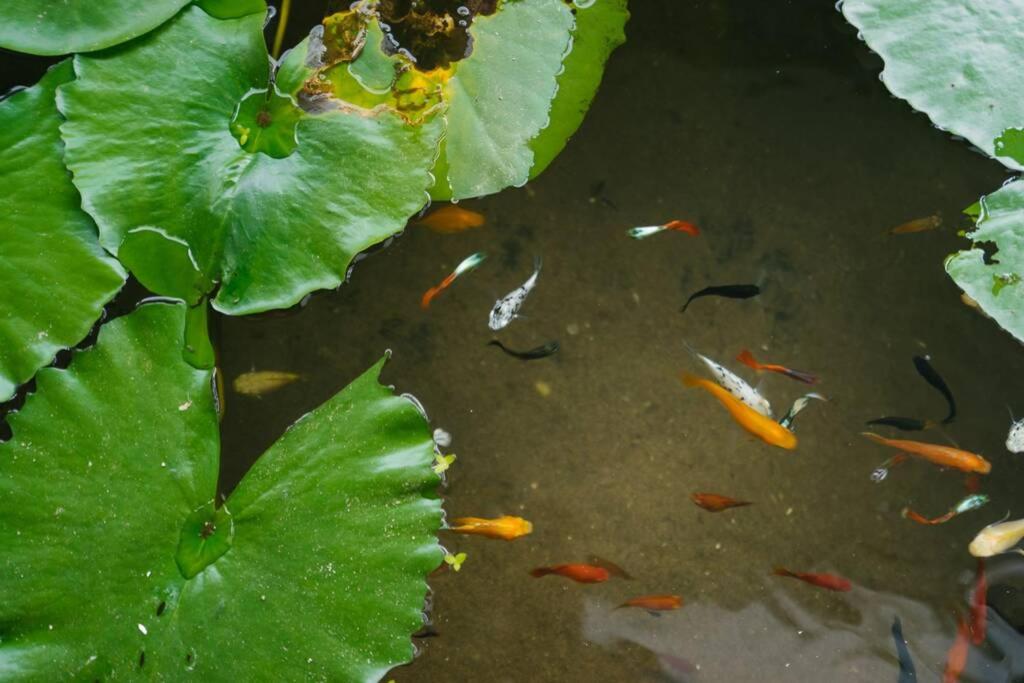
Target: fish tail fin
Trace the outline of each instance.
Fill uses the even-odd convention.
[[[697,376],[692,374],[688,372],[681,372],[680,375],[680,379],[682,383],[686,386],[691,387],[695,387],[700,385],[703,380]]]
[[[819,380],[818,376],[812,373],[789,368],[785,368],[783,374],[793,379],[809,385],[815,385]]]
[[[535,273],[539,274],[542,268],[543,260],[541,256],[534,256],[534,269]]]
[[[543,577],[553,573],[554,570],[549,567],[539,567],[530,571],[530,575],[535,578]]]
[[[774,566],[772,572],[772,574],[776,576],[789,577],[794,577],[795,575],[791,571],[780,566]]]
[[[689,298],[680,309],[679,313],[685,313],[688,307],[693,300],[693,297]]]
[[[744,348],[737,356],[737,360],[747,366],[755,370],[760,370],[760,367],[750,351]]]
[[[437,294],[440,290],[436,287],[432,287],[425,291],[421,299],[420,305],[423,310],[428,310],[433,299]]]
[[[885,445],[888,440],[879,435],[872,432],[861,432],[861,435],[877,443]]]

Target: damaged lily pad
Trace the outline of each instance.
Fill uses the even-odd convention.
[[[80,208],[80,198],[62,162],[63,147],[58,128],[60,121],[54,98],[56,87],[72,78],[71,64],[66,61],[52,68],[36,86],[15,94],[0,103],[0,278],[3,293],[0,305],[0,402],[13,396],[18,385],[27,381],[60,350],[78,344],[100,316],[104,305],[117,293],[126,278],[123,269],[100,248],[94,223]]]
[[[8,0],[0,4],[0,47],[37,55],[57,55],[98,50],[124,42],[150,31],[169,19],[191,0],[64,0],[57,2],[50,0]]]
[[[421,626],[427,574],[439,565],[443,554],[436,540],[442,509],[432,490],[440,481],[430,468],[434,453],[429,426],[415,405],[377,383],[382,360],[330,400],[295,424],[260,458],[225,502],[216,506],[219,442],[209,373],[184,363],[180,349],[185,307],[181,304],[150,304],[103,327],[95,347],[76,354],[68,370],[43,369],[38,375],[38,389],[9,420],[14,437],[0,447],[0,669],[6,678],[33,680],[293,680],[374,680],[414,655],[410,635]]]
[[[961,0],[843,0],[842,11],[846,18],[858,28],[863,39],[886,63],[881,77],[890,91],[930,117],[937,126],[965,138],[990,155],[996,156],[995,141],[1005,129],[1024,126],[1024,69],[1020,68],[1024,52],[1024,34],[1019,30],[1024,23],[1024,4],[1016,0],[986,0],[982,2],[965,2]],[[1014,169],[1024,169],[1024,162],[1009,156],[998,156],[1000,161]]]
[[[61,129],[67,147],[66,162],[83,197],[83,206],[98,223],[102,245],[115,254],[130,231],[151,226],[187,244],[205,279],[220,286],[212,296],[213,307],[227,314],[244,314],[291,306],[311,291],[339,286],[356,254],[402,230],[407,218],[422,207],[441,130],[440,118],[426,116],[415,125],[393,111],[328,106],[313,112],[299,108],[289,92],[268,91],[270,72],[260,13],[221,21],[193,5],[160,28],[124,48],[75,57],[76,80],[60,89],[59,106],[67,120]],[[153,273],[135,272],[141,280],[158,281]],[[136,262],[160,264],[157,257]]]
[[[979,304],[986,313],[1020,341],[1024,342],[1024,284],[1021,279],[1024,274],[1024,181],[1018,180],[981,199],[976,229],[967,235],[977,246],[949,257],[945,265],[947,271],[961,289]],[[985,243],[993,243],[998,250],[992,255],[990,263],[986,263],[984,250],[979,246]]]

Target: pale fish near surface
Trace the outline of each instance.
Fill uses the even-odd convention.
[[[235,378],[232,385],[235,392],[239,394],[258,397],[277,390],[300,379],[301,375],[290,371],[250,371]]]
[[[990,557],[1008,551],[1024,537],[1024,519],[991,524],[983,528],[969,544],[969,553],[976,557]]]
[[[535,263],[535,270],[529,279],[521,286],[498,300],[490,312],[489,323],[490,329],[496,331],[502,329],[508,325],[516,318],[519,311],[529,294],[535,286],[541,269],[541,258],[536,258]]]
[[[1014,453],[1019,453],[1024,452],[1024,419],[1012,423],[1006,439],[1006,447],[1009,452]]]
[[[720,364],[701,354],[684,341],[684,344],[690,352],[702,361],[709,369],[719,384],[743,403],[765,417],[772,417],[770,402],[765,398],[743,379]]]

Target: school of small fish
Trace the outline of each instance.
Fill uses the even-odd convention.
[[[707,379],[683,370],[679,376],[684,385],[711,395],[741,430],[771,446],[792,452],[799,444],[792,425],[798,414],[814,401],[829,400],[817,391],[797,397],[783,418],[775,419],[770,402],[759,390],[723,364],[697,351],[682,339],[682,345],[712,378]],[[989,504],[989,496],[977,492],[981,475],[990,474],[993,465],[983,456],[952,444],[894,438],[867,431],[861,434],[873,443],[898,451],[871,472],[873,482],[885,481],[894,466],[914,459],[966,474],[967,495],[936,517],[926,516],[906,505],[900,510],[903,518],[924,526],[936,526]],[[1024,539],[1024,520],[1002,520],[982,528],[967,548],[979,562],[968,616],[958,615],[955,637],[947,655],[943,681],[955,683],[965,669],[971,645],[981,645],[985,640],[987,597],[984,559],[1006,552],[1024,553],[1015,547]],[[952,443],[944,428],[955,420],[958,408],[951,390],[927,356],[913,356],[915,371],[946,400],[946,415],[936,419],[887,415],[867,421],[867,425],[912,432],[934,430]],[[582,584],[600,584],[615,578],[634,578],[617,564],[592,556],[585,562],[569,562],[537,567],[529,572],[534,578],[558,577]],[[452,520],[447,529],[454,533],[508,541],[518,540],[533,533],[534,523],[517,516],[504,515],[494,518],[462,517]],[[537,257],[532,273],[524,283],[496,301],[486,321],[491,332],[501,331],[518,318],[528,296],[536,288],[541,272],[541,259]],[[446,205],[417,222],[438,233],[453,233],[484,225],[483,215],[458,207]],[[836,593],[851,593],[854,582],[836,573],[800,571],[777,565],[770,570],[773,576],[787,578]],[[749,349],[741,349],[735,359],[755,373],[773,373],[811,386],[821,381],[815,373],[757,360]],[[685,601],[677,593],[652,593],[627,598],[614,609],[640,609],[655,616],[681,608]],[[761,295],[760,284],[709,285],[691,294],[679,310],[684,313],[695,300],[713,296],[743,301]],[[917,681],[917,673],[899,616],[894,618],[890,632],[896,647],[899,683]],[[751,500],[738,499],[721,493],[694,492],[689,496],[694,505],[710,513],[720,513],[756,504]],[[640,241],[660,233],[675,232],[698,238],[702,231],[690,221],[676,219],[660,224],[629,228],[626,235]],[[512,348],[496,338],[486,342],[513,358],[526,361],[547,358],[560,351],[558,340],[523,350]],[[468,256],[446,279],[423,294],[423,309],[458,277],[483,263],[484,253]],[[939,215],[909,221],[888,231],[897,235],[934,230],[942,225]],[[1005,447],[1012,453],[1024,452],[1024,419],[1016,420],[1012,420]],[[455,456],[443,456],[439,449],[450,444],[450,436],[438,429],[445,439],[437,438],[438,463],[435,468],[441,476]],[[447,554],[443,566],[458,571],[466,554]]]

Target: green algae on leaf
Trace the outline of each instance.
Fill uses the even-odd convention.
[[[62,162],[63,147],[58,128],[60,121],[54,98],[55,87],[72,79],[71,63],[64,62],[52,68],[36,86],[13,95],[0,103],[0,276],[3,293],[0,308],[0,402],[11,397],[19,384],[26,382],[60,350],[79,343],[102,313],[103,307],[117,292],[126,278],[123,269],[101,249],[93,221],[80,208],[80,198]]]
[[[443,554],[435,536],[441,525],[441,506],[433,491],[440,479],[431,469],[434,451],[430,430],[418,407],[377,382],[383,360],[289,429],[256,463],[222,505],[215,505],[220,441],[208,370],[194,369],[181,359],[184,304],[149,304],[104,326],[95,347],[75,354],[68,370],[44,369],[38,374],[38,389],[9,420],[14,436],[0,447],[0,667],[7,678],[34,680],[126,680],[130,679],[238,681],[307,678],[314,680],[374,680],[413,656],[410,635],[421,626],[427,574],[440,564]]]
[[[60,0],[7,0],[0,5],[0,47],[37,55],[57,55],[98,50],[124,42],[150,31],[169,19],[191,0]]]
[[[97,222],[102,244],[115,254],[129,231],[147,225],[187,243],[204,277],[220,284],[212,300],[213,307],[227,314],[244,314],[291,306],[311,291],[339,286],[356,254],[394,235],[424,203],[442,123],[436,116],[415,126],[391,111],[368,112],[334,108],[313,114],[298,110],[285,93],[272,95],[264,116],[262,108],[247,109],[268,87],[270,75],[260,13],[227,20],[216,20],[197,7],[188,7],[161,28],[120,49],[75,57],[76,80],[61,88],[58,101],[66,120],[61,129],[67,147],[66,162],[83,197],[83,206]],[[293,132],[295,148],[287,150]]]
[[[1003,131],[994,141],[994,149],[996,156],[1003,157],[1009,157],[1019,164],[1024,164],[1024,128],[1010,128]]]
[[[981,199],[975,230],[967,235],[975,244],[992,243],[998,248],[987,264],[984,251],[979,245],[949,257],[945,265],[946,270],[960,288],[980,305],[984,312],[1019,340],[1024,341],[1024,288],[1021,284],[1021,275],[1024,271],[1024,181],[1018,180]]]
[[[961,0],[843,0],[842,11],[846,18],[858,28],[863,39],[886,63],[881,77],[890,91],[930,117],[937,126],[963,137],[990,155],[996,156],[994,141],[1004,130],[1024,124],[1024,69],[1019,67],[1024,51],[1024,33],[1018,29],[1024,24],[1024,4],[1016,0],[986,0],[982,2],[965,2]],[[1024,160],[1000,155],[999,160],[1013,169],[1024,169]]]

